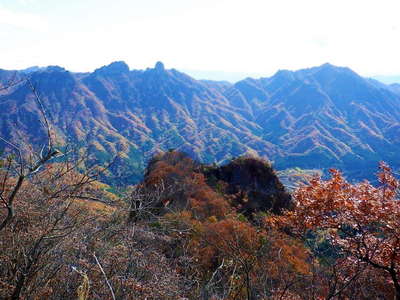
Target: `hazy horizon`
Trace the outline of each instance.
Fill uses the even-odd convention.
[[[213,71],[199,70],[187,70],[177,69],[177,70],[186,74],[198,80],[224,81],[234,83],[249,77],[254,78],[270,77],[280,70],[284,69],[278,69],[269,74],[264,73],[250,72],[233,72],[219,71],[211,70]],[[400,83],[400,75],[387,75],[365,76],[362,74],[358,74],[366,78],[372,78],[386,84]],[[78,71],[70,70],[61,65],[56,65],[63,68],[69,71],[79,73],[93,72],[94,70],[108,65],[113,62],[106,64],[100,65],[93,70],[82,71]],[[26,68],[18,69],[12,69],[18,71],[25,71],[30,69],[39,68],[46,68],[52,65],[48,65],[46,66],[30,66]],[[152,66],[148,66],[145,68],[137,69],[132,67],[128,65],[130,70],[143,70],[155,66],[155,62]],[[172,66],[164,66],[168,69],[176,69]],[[316,67],[318,66],[310,66],[307,68]],[[301,69],[294,70],[288,71],[296,71]],[[0,70],[3,69],[0,65]],[[336,66],[339,67],[346,67],[344,66]]]
[[[326,62],[341,66],[347,66],[365,77],[400,75],[400,64],[394,64],[400,52],[400,20],[397,15],[400,3],[394,0],[372,1],[328,1],[308,0],[304,1],[218,0],[172,0],[168,1],[156,0],[141,1],[115,0],[111,5],[105,0],[68,1],[34,0],[1,0],[0,5],[0,36],[4,42],[0,48],[0,67],[7,69],[23,69],[33,65],[60,65],[74,72],[91,71],[111,61],[124,60],[134,69],[144,69],[160,59],[168,66],[193,74],[209,74],[211,80],[222,73],[235,77],[251,74],[269,76],[280,69],[295,70],[320,65]]]

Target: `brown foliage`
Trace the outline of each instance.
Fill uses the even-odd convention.
[[[106,187],[89,176],[75,171],[64,164],[52,164],[26,179],[20,188],[14,203],[17,214],[1,233],[0,248],[0,298],[20,299],[178,299],[182,297],[193,299],[386,299],[394,298],[399,265],[398,246],[400,210],[396,192],[399,184],[386,165],[381,165],[380,185],[375,187],[368,183],[349,184],[338,171],[332,171],[332,178],[326,181],[319,178],[313,179],[310,184],[299,189],[295,194],[296,208],[282,215],[260,212],[253,214],[250,221],[236,210],[228,197],[212,189],[194,163],[179,154],[169,152],[164,160],[161,156],[151,164],[144,183],[130,190],[125,202],[105,191]],[[8,175],[7,180],[1,180],[2,197],[7,198],[17,179]],[[322,244],[333,253],[321,255],[318,249]],[[126,222],[131,212],[135,211],[135,222]]]
[[[114,206],[109,206],[108,192],[100,193],[102,184],[85,180],[85,175],[70,171],[65,172],[64,165],[60,164],[48,168],[27,179],[22,186],[15,201],[15,209],[19,212],[2,232],[0,243],[0,299],[76,299],[111,299],[111,288],[117,299],[177,299],[186,289],[181,285],[182,280],[169,260],[163,253],[170,247],[168,239],[160,234],[156,235],[145,228],[138,226],[127,226],[125,209],[119,201],[112,202]],[[102,202],[87,200],[101,195]]]
[[[308,253],[302,244],[282,233],[272,230],[268,231],[255,227],[248,222],[229,217],[220,221],[212,220],[196,226],[197,232],[190,241],[190,247],[195,263],[199,265],[200,278],[207,283],[203,291],[208,296],[214,295],[226,299],[263,299],[272,295],[273,299],[287,299],[288,295],[298,292],[306,282],[309,274]]]
[[[169,191],[160,196],[159,203],[154,206],[164,207],[168,206],[165,212],[190,209],[196,218],[203,219],[213,216],[221,218],[229,213],[231,209],[226,200],[215,192],[212,188],[207,185],[204,175],[200,172],[197,164],[190,158],[180,152],[172,151],[156,157],[150,162],[145,176],[144,187],[151,190],[155,190],[161,184],[166,187]]]
[[[389,284],[397,295],[396,299],[400,299],[400,202],[397,196],[397,191],[400,185],[399,181],[394,177],[390,168],[382,162],[378,176],[379,186],[375,187],[368,182],[349,184],[337,170],[331,170],[332,177],[326,181],[319,178],[314,178],[309,185],[301,188],[295,193],[296,207],[293,211],[288,212],[281,222],[291,227],[293,231],[304,237],[309,230],[324,232],[330,242],[346,259],[340,260],[340,266],[336,266],[338,270],[354,270],[353,274],[346,277],[353,279],[361,278],[363,273],[373,274],[380,282]]]

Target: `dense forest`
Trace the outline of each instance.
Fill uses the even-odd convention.
[[[84,165],[84,156],[70,151],[61,160],[50,144],[35,156],[25,156],[22,151],[14,155],[2,154],[0,177],[0,198],[2,203],[0,233],[0,299],[255,299],[400,299],[400,203],[397,196],[400,181],[394,177],[389,167],[382,162],[377,178],[380,182],[376,187],[366,181],[355,184],[348,183],[338,170],[331,170],[331,178],[325,179],[315,176],[291,194],[285,191],[270,163],[254,157],[239,157],[222,166],[200,164],[182,153],[172,150],[155,156],[149,161],[142,183],[117,189],[98,181],[100,174],[107,171],[107,167]]]

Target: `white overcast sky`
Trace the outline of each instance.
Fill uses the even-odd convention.
[[[167,68],[208,72],[219,71],[255,74],[270,76],[279,69],[296,69],[319,65],[326,62],[351,68],[365,76],[400,74],[400,0],[195,0],[0,0],[0,69],[20,69],[35,65],[59,65],[73,71],[90,71],[116,60],[125,60],[132,69],[141,69],[152,66],[159,60],[164,62]]]

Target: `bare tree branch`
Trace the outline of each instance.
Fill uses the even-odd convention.
[[[112,297],[113,300],[117,299],[115,297],[115,295],[113,289],[106,275],[106,274],[99,261],[94,252],[93,254],[94,259],[95,257],[96,262],[100,269],[105,279],[106,283],[108,286],[110,290]]]

